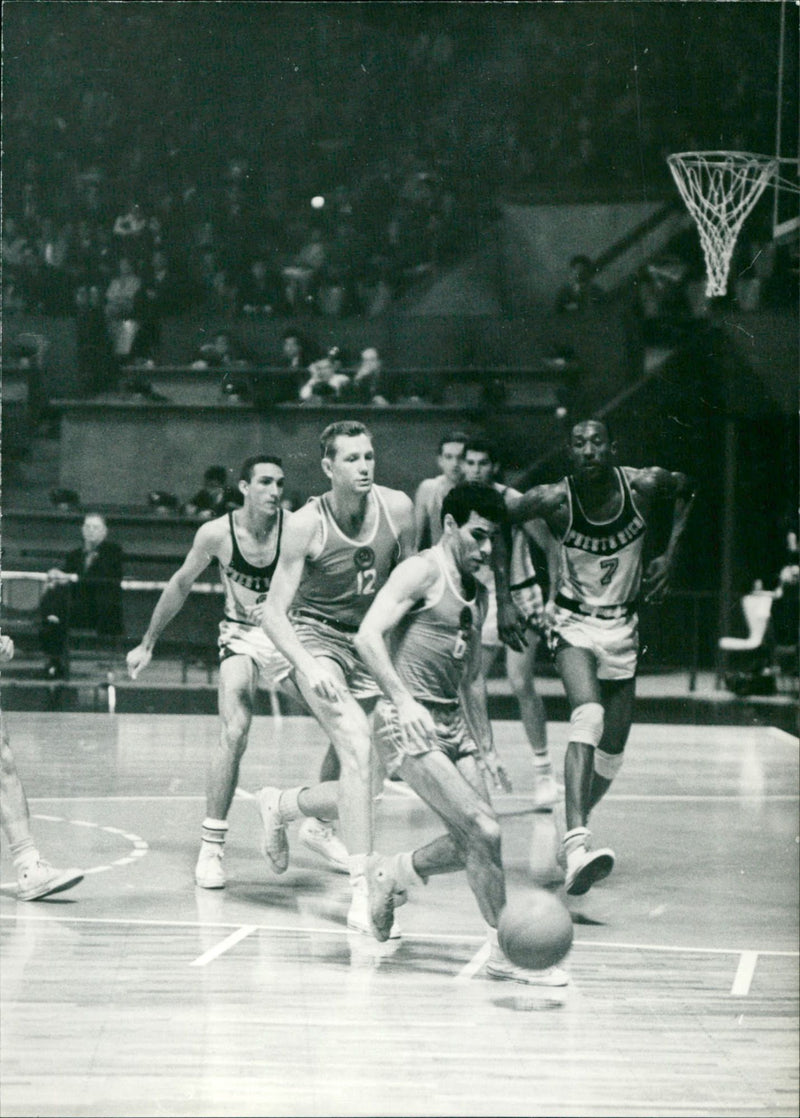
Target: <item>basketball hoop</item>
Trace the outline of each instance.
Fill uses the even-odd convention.
[[[687,152],[670,155],[667,161],[676,184],[689,211],[697,224],[707,269],[706,296],[725,296],[732,253],[744,221],[753,209],[769,181],[777,174],[778,160],[772,157],[732,151],[712,151],[708,152]]]

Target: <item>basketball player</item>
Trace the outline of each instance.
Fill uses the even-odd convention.
[[[555,545],[551,535],[540,519],[513,530],[510,577],[511,594],[528,627],[528,643],[519,652],[510,647],[506,650],[506,673],[519,703],[521,717],[534,757],[534,806],[539,810],[551,808],[559,798],[548,750],[544,705],[534,686],[534,677],[537,649],[544,622],[544,602],[530,553],[528,537],[546,554]],[[495,480],[499,464],[494,446],[484,438],[468,438],[461,467],[464,481],[492,485],[497,492],[517,497],[522,495]],[[502,646],[498,633],[495,579],[491,567],[484,566],[478,576],[488,589],[488,614],[481,633],[482,655],[481,681],[485,684]],[[504,774],[499,763],[497,767],[502,782]],[[506,791],[512,789],[505,777]]]
[[[426,882],[430,876],[463,868],[487,925],[490,950],[486,971],[494,977],[550,986],[566,985],[568,978],[562,970],[535,972],[516,967],[503,956],[497,941],[497,921],[506,901],[500,830],[478,762],[478,744],[485,744],[489,730],[483,694],[473,686],[480,675],[480,631],[486,615],[488,593],[476,574],[489,561],[493,542],[506,515],[503,499],[493,488],[479,483],[455,486],[443,499],[443,534],[438,544],[399,565],[378,595],[360,626],[355,645],[387,696],[377,703],[374,742],[387,771],[399,770],[402,777],[445,822],[449,834],[411,853],[402,853],[371,869],[371,917],[377,929],[388,926],[394,906],[404,900],[408,887]]]
[[[331,482],[329,492],[314,498],[294,514],[285,529],[280,556],[262,614],[263,628],[292,666],[294,680],[308,707],[328,734],[339,758],[338,809],[341,837],[347,849],[352,895],[347,926],[369,934],[367,864],[373,841],[371,749],[369,714],[381,691],[364,666],[352,642],[365,613],[396,564],[413,551],[414,519],[412,502],[406,494],[374,484],[375,457],[371,434],[363,424],[347,420],[330,424],[321,434],[322,470]],[[328,806],[332,784],[330,780],[314,787],[283,790],[266,786],[257,795],[265,834],[263,851],[277,874],[286,870],[289,856],[286,824],[303,815],[315,815]]]
[[[258,682],[271,689],[285,683],[291,667],[267,638],[260,625],[260,613],[279,557],[284,526],[290,515],[283,510],[284,474],[280,458],[258,454],[244,461],[238,485],[243,497],[243,506],[200,526],[182,566],[171,576],[156,605],[141,643],[127,654],[127,668],[133,680],[150,662],[157,639],[184,604],[196,579],[216,559],[224,592],[224,617],[219,627],[220,664],[218,698],[221,727],[219,741],[207,773],[206,815],[195,873],[196,885],[213,890],[226,886],[222,862],[228,826],[227,817],[236,788],[240,764],[247,745]],[[345,869],[343,846],[326,824],[316,821],[309,845],[326,855],[333,868]]]
[[[31,833],[28,801],[18,772],[5,724],[0,727],[0,821],[7,837],[18,880],[18,900],[37,900],[71,888],[81,881],[85,875],[78,869],[57,869],[42,858]],[[0,639],[0,664],[9,662],[14,656],[14,642],[4,634]]]
[[[414,500],[414,508],[416,524],[416,550],[438,543],[442,533],[441,507],[444,496],[461,478],[461,463],[467,436],[463,432],[453,431],[443,436],[440,441],[437,461],[440,471],[438,476],[423,480],[417,488]]]
[[[693,485],[685,474],[656,467],[642,469],[616,466],[617,447],[605,420],[588,418],[572,425],[568,446],[573,472],[558,482],[534,487],[520,497],[505,494],[512,522],[523,523],[538,516],[543,519],[560,545],[551,645],[571,710],[569,740],[565,761],[565,805],[567,829],[561,850],[566,864],[566,892],[579,896],[612,871],[615,856],[610,849],[591,850],[588,817],[619,771],[632,720],[638,652],[638,601],[642,579],[642,552],[649,519],[658,501],[672,503],[672,524],[666,551],[649,563],[645,580],[645,602],[659,602],[666,592],[693,501]]]

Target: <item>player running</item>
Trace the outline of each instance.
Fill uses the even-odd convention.
[[[238,486],[243,496],[243,506],[201,526],[181,567],[173,574],[157,602],[142,642],[127,654],[127,669],[134,680],[149,663],[158,637],[183,606],[197,577],[216,559],[224,593],[224,617],[220,623],[218,641],[220,660],[218,699],[221,724],[219,742],[208,766],[205,817],[195,875],[196,885],[209,889],[224,888],[226,879],[222,863],[228,826],[227,818],[237,784],[241,760],[247,746],[258,684],[272,690],[285,683],[292,667],[268,639],[260,626],[260,615],[280,553],[283,530],[289,516],[282,508],[284,473],[280,458],[269,455],[255,455],[243,462]],[[345,849],[326,823],[313,820],[308,845],[325,854],[333,868],[344,868]]]
[[[490,732],[483,694],[475,685],[479,677],[481,653],[480,635],[487,608],[487,590],[475,575],[490,560],[492,544],[506,515],[502,496],[487,485],[465,484],[454,487],[443,499],[443,533],[440,543],[399,565],[376,598],[359,629],[355,644],[385,692],[375,711],[375,745],[388,771],[396,771],[445,822],[448,834],[411,853],[387,859],[373,871],[370,914],[378,939],[391,923],[394,906],[402,901],[408,888],[438,874],[464,869],[487,926],[490,948],[486,971],[493,976],[538,985],[563,986],[569,979],[557,967],[540,973],[516,967],[503,956],[497,941],[497,922],[506,899],[500,830],[478,762],[478,745],[485,743]]]
[[[371,746],[368,716],[381,692],[352,643],[365,613],[397,563],[413,552],[415,528],[412,502],[406,494],[374,484],[375,457],[371,433],[359,422],[343,421],[330,424],[321,435],[322,469],[330,481],[330,490],[302,506],[286,525],[279,559],[261,617],[266,633],[291,664],[295,682],[312,713],[329,736],[339,758],[338,809],[341,837],[347,849],[352,895],[347,926],[368,933],[372,930],[368,916],[367,860],[373,845]],[[275,872],[285,872],[289,856],[286,824],[303,815],[317,815],[328,809],[334,784],[328,782],[308,788],[282,790],[268,786],[256,794],[264,828],[264,851]]]
[[[542,517],[559,544],[558,567],[551,645],[571,709],[569,739],[564,766],[566,827],[562,850],[566,865],[566,893],[581,896],[613,870],[614,855],[610,849],[591,850],[588,818],[620,770],[632,720],[639,645],[637,612],[643,571],[642,555],[648,523],[659,501],[672,505],[672,525],[665,552],[649,563],[644,581],[646,602],[658,602],[666,593],[693,502],[693,483],[683,474],[658,467],[640,468],[616,466],[617,446],[604,419],[586,419],[572,425],[568,446],[573,472],[556,483],[536,486],[520,497],[505,493],[512,523]]]

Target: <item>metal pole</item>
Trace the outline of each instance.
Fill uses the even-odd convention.
[[[733,564],[735,536],[735,509],[737,470],[737,451],[738,435],[735,417],[728,416],[725,420],[724,438],[723,513],[721,539],[720,585],[718,627],[718,636],[723,635],[727,627],[733,598]],[[717,652],[717,684],[721,676],[722,654],[718,647]]]
[[[781,167],[780,161],[782,138],[782,96],[784,72],[785,36],[786,0],[781,0],[780,11],[779,40],[778,69],[776,113],[775,156],[777,163],[777,172],[775,178],[773,204],[773,231],[778,227],[779,196]]]

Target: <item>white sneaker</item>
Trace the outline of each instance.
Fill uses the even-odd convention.
[[[590,889],[592,885],[606,878],[612,871],[615,861],[615,855],[610,849],[606,848],[595,851],[584,851],[583,857],[569,866],[569,859],[566,877],[566,894],[574,896],[583,895]]]
[[[306,847],[322,856],[327,862],[330,868],[339,873],[349,873],[348,854],[343,842],[337,835],[331,823],[310,816],[304,820],[298,831],[298,838]]]
[[[485,968],[488,975],[496,979],[509,980],[528,985],[551,987],[563,987],[569,984],[569,977],[566,971],[556,966],[538,971],[520,967],[510,962],[498,948],[493,948]]]
[[[279,805],[281,789],[273,787],[264,787],[254,795],[259,809],[263,826],[262,851],[275,873],[280,874],[287,870],[289,859],[289,848],[286,825],[281,816]]]
[[[354,883],[351,903],[348,911],[347,922],[348,929],[373,937],[377,938],[370,917],[370,905],[366,879],[360,878]],[[386,940],[400,940],[402,933],[394,915],[388,937],[384,936],[382,942]]]
[[[220,889],[225,887],[226,879],[222,864],[222,860],[224,856],[224,846],[219,843],[202,842],[200,851],[195,869],[195,881],[198,886],[205,889]]]
[[[65,870],[56,869],[45,861],[41,859],[20,871],[18,875],[18,899],[27,901],[39,899],[68,889],[79,883],[84,878],[83,871],[72,868]]]

